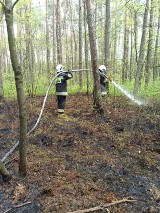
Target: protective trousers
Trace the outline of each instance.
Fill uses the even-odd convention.
[[[58,108],[57,112],[60,113],[64,113],[64,111],[66,104],[66,96],[57,96]]]

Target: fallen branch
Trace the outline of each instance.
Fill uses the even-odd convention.
[[[16,206],[14,206],[11,208],[5,211],[4,213],[7,213],[12,210],[15,209],[22,207],[26,205],[31,204],[31,202],[27,202]]]
[[[70,213],[86,213],[93,212],[101,210],[105,210],[104,209],[109,207],[115,205],[126,202],[135,202],[138,200],[130,200],[126,198],[123,199],[118,201],[114,201],[111,203],[104,204],[103,206],[99,206],[87,209],[75,211],[73,212],[67,212]]]

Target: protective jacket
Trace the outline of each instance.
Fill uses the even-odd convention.
[[[67,88],[67,80],[73,77],[73,74],[69,71],[67,72],[60,72],[60,73],[56,79],[56,83],[55,81],[56,87],[56,95],[61,96],[66,96],[68,95]]]
[[[101,72],[99,72],[100,74],[100,80],[101,94],[103,95],[107,95],[108,93],[109,88],[109,84],[108,80],[105,75]]]

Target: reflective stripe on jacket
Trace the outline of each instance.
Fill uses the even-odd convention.
[[[73,77],[72,73],[70,72],[61,72],[56,79],[55,83],[56,85],[56,95],[68,96],[66,95],[68,95],[67,88],[67,80]]]

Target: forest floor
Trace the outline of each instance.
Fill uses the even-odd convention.
[[[18,174],[18,163],[19,155],[17,149],[6,161],[6,166],[13,176],[11,182],[4,182],[0,179],[0,212],[37,213],[64,213],[87,209],[98,206],[102,206],[108,203],[112,203],[112,206],[98,211],[88,211],[86,212],[135,213],[156,213],[160,212],[160,104],[156,103],[149,106],[136,106],[124,97],[107,97],[104,103],[104,107],[106,116],[101,117],[92,110],[92,96],[76,94],[68,97],[67,102],[66,112],[64,116],[58,117],[56,113],[56,101],[54,96],[50,96],[47,101],[42,117],[37,129],[29,136],[27,144],[27,174],[25,178],[21,178]],[[19,135],[19,120],[17,102],[14,100],[10,101],[6,101],[0,104],[0,157],[2,158],[10,149],[18,139]],[[27,98],[28,131],[34,126],[39,115],[43,101],[43,97]],[[133,202],[123,202],[123,199],[137,200]],[[119,205],[114,201],[120,201]]]

